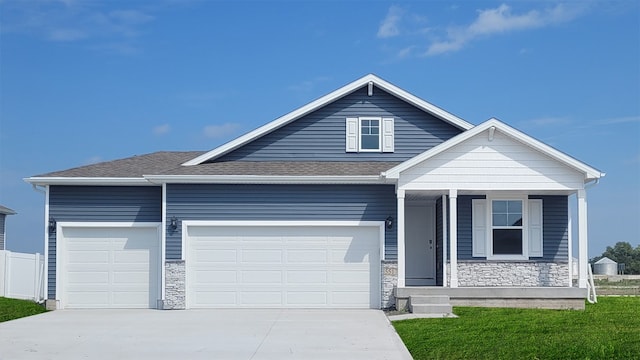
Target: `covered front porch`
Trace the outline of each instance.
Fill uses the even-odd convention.
[[[447,296],[452,304],[463,305],[570,308],[583,308],[588,286],[587,217],[587,186],[596,181],[604,174],[497,121],[492,119],[386,172],[385,177],[396,181],[397,209],[397,267],[396,306],[401,309],[411,305],[411,297],[430,296],[435,298],[421,298],[420,302],[429,303]],[[572,250],[574,240],[577,244],[578,273],[575,287],[572,271]],[[570,212],[569,200],[575,201],[576,214]],[[574,225],[577,230],[576,236],[571,232]]]

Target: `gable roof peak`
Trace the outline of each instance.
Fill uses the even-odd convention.
[[[597,180],[606,175],[606,174],[536,139],[510,126],[494,117],[484,122],[414,157],[383,173],[383,176],[389,178],[398,178],[401,172],[406,170],[422,162],[459,144],[464,142],[477,135],[488,131],[491,137],[496,130],[512,139],[517,141],[558,161],[574,169],[583,173],[585,177],[585,183],[593,180]]]
[[[188,161],[181,165],[188,166],[198,165],[226,154],[254,140],[288,124],[361,88],[372,82],[377,87],[424,111],[429,113],[463,130],[467,130],[472,129],[473,125],[454,115],[409,93],[379,77],[374,74],[370,73],[287,114],[212,150]]]

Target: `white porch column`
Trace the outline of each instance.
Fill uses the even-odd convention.
[[[450,252],[450,287],[454,288],[458,287],[457,266],[457,189],[449,189],[449,222]]]
[[[398,267],[397,274],[398,272],[397,287],[405,287],[405,206],[404,202],[405,198],[405,190],[397,189],[397,247]]]
[[[442,265],[443,269],[442,270],[442,286],[447,287],[447,237],[448,232],[447,225],[447,219],[448,215],[446,209],[447,211],[447,196],[442,194],[442,227],[443,231],[442,238],[442,260],[443,258]]]
[[[578,253],[579,257],[578,261],[579,265],[579,279],[578,283],[580,288],[587,288],[588,274],[587,266],[588,266],[587,219],[587,209],[586,190],[582,189],[583,190],[578,190],[577,197],[578,204],[577,208],[578,216]]]

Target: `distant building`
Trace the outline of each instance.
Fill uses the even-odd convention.
[[[15,211],[4,206],[0,205],[0,250],[5,250],[6,246],[6,240],[5,242],[6,237],[6,233],[5,228],[6,230],[5,221],[7,215],[13,215],[17,213]]]
[[[617,275],[618,265],[616,262],[606,257],[604,257],[598,261],[594,265],[594,274],[599,275]]]

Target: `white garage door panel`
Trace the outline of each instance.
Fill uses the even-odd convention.
[[[187,296],[188,306],[192,308],[225,307],[324,307],[379,308],[380,258],[380,228],[376,226],[249,226],[218,226],[188,225],[186,232]]]
[[[64,227],[61,236],[64,250],[62,272],[62,300],[64,308],[155,308],[158,297],[159,261],[159,242],[156,228],[130,227]]]

